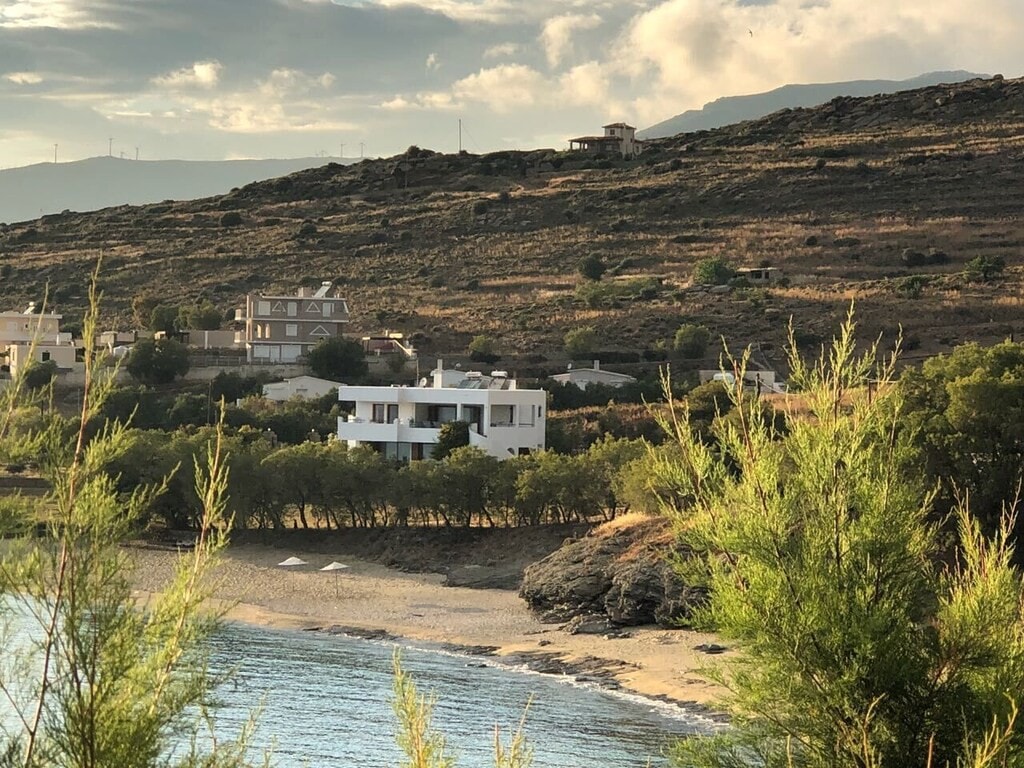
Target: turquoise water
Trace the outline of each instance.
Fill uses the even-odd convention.
[[[229,624],[214,640],[212,665],[215,670],[235,669],[234,679],[217,690],[224,707],[216,712],[218,729],[225,737],[237,732],[253,706],[262,700],[263,708],[253,746],[273,746],[273,764],[282,768],[396,768],[401,757],[394,743],[394,720],[390,707],[393,645],[318,633],[282,631]],[[412,673],[420,690],[436,693],[435,724],[446,733],[461,768],[483,768],[494,765],[492,747],[495,723],[507,734],[516,726],[532,694],[525,732],[535,748],[535,768],[622,768],[666,765],[662,749],[673,739],[707,729],[701,722],[672,708],[581,686],[568,684],[552,677],[497,667],[475,668],[479,660],[438,651],[403,648],[403,666]]]

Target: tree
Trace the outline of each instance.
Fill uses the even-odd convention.
[[[577,270],[581,276],[588,280],[595,281],[600,281],[606,270],[606,265],[598,254],[590,254],[580,260]]]
[[[138,486],[127,497],[118,495],[114,478],[106,469],[107,462],[125,449],[126,427],[116,422],[92,437],[110,377],[96,375],[103,362],[87,347],[84,365],[89,386],[84,389],[79,417],[69,421],[14,385],[0,393],[0,456],[30,450],[51,487],[45,497],[2,501],[0,533],[6,541],[0,559],[0,616],[7,631],[0,677],[5,716],[0,748],[4,766],[119,766],[149,768],[165,765],[243,766],[245,762],[245,740],[204,743],[213,682],[208,675],[204,645],[218,622],[200,606],[209,595],[209,570],[225,541],[225,467],[216,445],[199,461],[194,482],[204,510],[194,549],[179,558],[168,587],[141,607],[130,589],[130,561],[121,547],[165,484]],[[42,421],[25,430],[8,417],[27,402],[42,411]],[[85,326],[86,338],[93,338],[96,328],[95,294]]]
[[[735,271],[726,260],[720,257],[702,259],[695,265],[693,278],[696,283],[707,285],[724,285],[735,275]]]
[[[453,421],[441,425],[438,434],[438,438],[432,450],[431,458],[439,461],[445,459],[456,449],[464,446],[468,446],[470,441],[469,432],[469,423],[464,421]]]
[[[171,334],[175,332],[179,329],[179,308],[174,306],[163,304],[157,304],[151,311],[148,323],[148,328],[155,333],[160,332]]]
[[[940,487],[935,511],[942,517],[955,507],[957,495],[969,495],[972,512],[989,532],[997,530],[1003,505],[1013,503],[1024,464],[1024,344],[1007,341],[988,348],[972,343],[959,346],[950,354],[938,356],[904,372],[899,384],[907,407],[902,427],[915,434],[921,449],[922,466],[929,479]]]
[[[693,324],[684,324],[678,328],[673,340],[673,350],[686,359],[696,359],[704,356],[711,338],[711,333],[705,326]]]
[[[598,337],[595,329],[591,326],[586,326],[569,330],[564,337],[564,346],[567,353],[574,358],[592,355],[596,349],[598,344]]]
[[[132,347],[126,363],[126,369],[135,379],[150,386],[166,384],[185,374],[189,369],[188,349],[184,344],[169,338],[160,339],[143,339],[135,343]]]
[[[473,338],[468,346],[468,350],[471,360],[488,364],[492,364],[498,361],[500,358],[497,341],[492,337],[485,335],[478,335]]]
[[[701,555],[692,561],[690,577],[705,579],[711,599],[696,619],[734,645],[739,654],[714,674],[731,692],[724,703],[733,716],[732,729],[714,737],[683,742],[676,748],[677,763],[687,766],[741,766],[754,757],[765,768],[918,765],[950,766],[1019,765],[1024,755],[1015,702],[1024,684],[1020,638],[1024,635],[1021,574],[1010,564],[1009,518],[993,539],[986,541],[965,511],[959,513],[959,554],[954,565],[944,565],[939,556],[937,531],[928,521],[930,489],[915,467],[913,437],[898,429],[902,405],[897,387],[872,394],[863,384],[868,378],[888,378],[892,363],[875,370],[875,348],[856,358],[852,319],[819,362],[808,366],[791,351],[791,380],[799,386],[805,414],[787,413],[787,435],[779,436],[758,399],[734,397],[738,418],[718,422],[714,446],[694,438],[685,414],[665,421],[679,452],[654,466],[658,477],[676,487],[676,502],[663,505],[686,543]]]
[[[358,380],[365,376],[369,369],[362,346],[359,342],[338,336],[322,340],[309,351],[307,364],[316,376],[330,380]]]
[[[205,330],[218,330],[221,326],[222,314],[211,302],[205,302],[192,306],[184,306],[179,309],[179,315],[177,321],[178,327],[182,329]]]
[[[50,360],[39,362],[34,362],[25,369],[23,382],[25,387],[30,390],[39,390],[49,386],[56,375],[57,371],[57,365],[55,361]]]

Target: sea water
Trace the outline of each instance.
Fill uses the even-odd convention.
[[[272,764],[284,768],[395,768],[402,760],[394,739],[396,721],[391,709],[394,645],[320,633],[276,630],[229,624],[213,639],[213,671],[233,671],[231,679],[216,690],[221,706],[215,713],[218,733],[227,739],[244,725],[255,705],[263,703],[253,743],[255,750],[272,747]],[[708,729],[699,718],[668,706],[568,682],[551,676],[528,673],[496,665],[479,667],[480,660],[435,649],[402,647],[402,666],[412,675],[420,691],[435,695],[434,725],[444,732],[461,768],[493,767],[493,742],[496,724],[507,741],[530,701],[524,732],[534,748],[535,768],[622,768],[666,765],[665,747],[675,740]]]

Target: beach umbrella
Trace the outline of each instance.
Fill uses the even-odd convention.
[[[281,562],[277,566],[287,567],[307,565],[307,562],[297,557],[292,556]]]
[[[339,584],[341,571],[350,567],[349,566],[333,560],[331,563],[319,569],[321,571],[327,572],[332,571],[336,572],[335,585],[335,595],[338,596],[339,592]]]

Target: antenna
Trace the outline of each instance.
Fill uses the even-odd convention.
[[[53,148],[54,146],[54,164],[58,163],[57,158],[57,154],[58,144],[54,142]]]
[[[109,138],[108,139],[108,157],[112,157],[112,147],[113,137]]]
[[[344,158],[344,148],[345,144],[342,142],[341,144],[340,142],[339,158],[342,159]]]
[[[458,129],[459,133],[458,140],[458,145],[459,155],[462,151],[462,120],[460,117],[458,120]]]
[[[360,151],[360,158],[362,159],[364,156],[364,149],[365,145],[363,141],[359,143]]]
[[[135,160],[138,161],[139,159],[139,149],[140,149],[137,145],[135,148]]]

